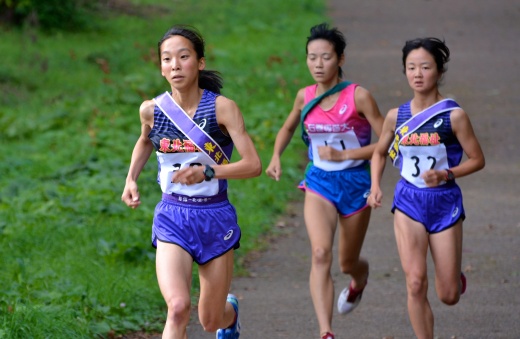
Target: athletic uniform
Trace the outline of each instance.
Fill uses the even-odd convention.
[[[398,164],[402,179],[397,183],[395,191],[392,212],[398,209],[412,219],[423,224],[429,233],[438,233],[454,225],[460,218],[465,219],[465,214],[462,201],[462,194],[458,185],[453,181],[448,182],[432,188],[427,187],[421,176],[424,172],[430,169],[442,170],[457,166],[461,161],[463,154],[463,150],[452,130],[450,116],[451,110],[435,116],[408,136],[403,139],[399,147],[399,155],[403,160]],[[400,126],[412,117],[409,101],[398,108],[396,127]]]
[[[206,153],[202,151],[180,130],[173,123],[156,105],[154,109],[154,125],[149,135],[157,154],[158,166],[158,175],[157,180],[163,192],[162,200],[156,206],[154,215],[152,231],[152,246],[157,247],[157,240],[178,245],[188,252],[198,264],[202,265],[232,249],[238,249],[241,233],[237,220],[236,211],[227,198],[227,180],[219,179],[214,179],[191,185],[170,182],[174,172],[188,166],[200,166],[201,172],[205,164],[215,164]],[[215,105],[218,94],[205,90],[193,119],[194,123],[200,127],[231,157],[233,146],[232,139],[221,131],[216,120]]]
[[[339,92],[339,96],[334,106],[328,110],[323,110],[318,104],[309,112],[304,121],[304,126],[310,141],[308,154],[310,161],[305,172],[305,179],[298,187],[303,190],[308,190],[321,196],[332,203],[336,208],[341,216],[348,217],[368,207],[366,201],[370,188],[370,177],[368,160],[327,161],[319,158],[318,147],[327,145],[339,150],[359,148],[370,144],[371,134],[371,127],[367,119],[360,116],[356,109],[354,95],[357,84],[351,84]],[[306,104],[316,97],[317,84],[305,88],[304,104]]]

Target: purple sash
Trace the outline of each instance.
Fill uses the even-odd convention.
[[[189,138],[195,146],[197,146],[202,152],[206,154],[218,165],[230,163],[229,155],[221,148],[219,144],[193,121],[187,114],[174,100],[168,92],[166,92],[154,98],[155,103],[166,116],[171,120],[173,124]]]
[[[412,133],[432,118],[441,113],[455,109],[460,107],[453,99],[445,99],[438,102],[413,116],[396,129],[394,141],[388,151],[390,157],[394,166],[398,167],[399,161],[399,146],[403,139]]]

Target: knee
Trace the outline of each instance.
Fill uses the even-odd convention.
[[[224,313],[224,309],[219,310],[212,307],[205,307],[199,303],[198,316],[199,314],[199,321],[205,332],[216,332],[219,328],[223,328],[222,324]]]
[[[219,328],[216,322],[210,321],[206,322],[201,320],[201,324],[205,332],[207,332],[211,333],[216,332]]]
[[[441,302],[442,302],[447,305],[452,306],[456,304],[457,304],[460,299],[459,295],[457,294],[453,296],[444,296],[440,298]]]
[[[460,299],[460,295],[458,289],[459,288],[451,288],[451,289],[438,292],[438,296],[441,302],[447,305],[453,305],[457,304]]]
[[[414,276],[412,277],[408,277],[407,280],[407,288],[409,297],[413,298],[414,299],[422,299],[426,298],[427,295],[428,283],[426,279],[427,278],[423,278]]]
[[[324,265],[330,265],[332,260],[332,258],[331,251],[326,249],[322,247],[317,247],[312,249],[312,261],[313,265],[323,266]]]
[[[206,333],[207,332],[212,333],[217,331],[218,329],[222,327],[219,321],[214,317],[208,316],[203,316],[199,314],[199,319],[200,323]]]
[[[173,297],[167,300],[166,299],[168,310],[168,316],[174,324],[183,324],[188,322],[190,317],[190,312],[191,302],[189,298],[179,297]]]

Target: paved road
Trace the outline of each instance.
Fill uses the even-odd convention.
[[[430,298],[435,316],[435,330],[437,338],[520,338],[520,200],[518,196],[520,189],[520,119],[517,111],[520,105],[520,2],[500,0],[394,0],[388,1],[366,0],[330,0],[329,12],[334,22],[348,37],[346,72],[348,78],[371,90],[384,114],[391,108],[409,99],[411,94],[402,72],[400,51],[405,40],[421,36],[437,36],[445,39],[452,52],[452,58],[442,92],[457,99],[470,115],[486,155],[487,165],[484,170],[466,179],[458,180],[464,193],[467,216],[464,233],[463,267],[468,278],[468,290],[458,305],[449,308],[437,301],[434,290],[430,287]],[[301,203],[290,207],[284,221],[286,235],[272,241],[270,249],[254,260],[250,269],[251,277],[234,279],[232,289],[240,299],[244,339],[294,338],[299,339],[318,338],[318,329],[308,291],[309,248],[301,213]],[[406,291],[393,235],[392,218],[389,209],[397,172],[388,166],[384,176],[384,208],[374,211],[363,252],[371,264],[371,277],[362,303],[356,311],[345,317],[334,314],[333,326],[338,338],[413,338],[406,311]],[[212,334],[202,333],[195,313],[188,332],[190,338],[214,338]],[[333,273],[337,292],[349,282],[341,275],[335,262]],[[429,281],[433,287],[433,273]]]

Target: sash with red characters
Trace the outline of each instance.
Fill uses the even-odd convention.
[[[400,161],[399,146],[403,139],[415,131],[436,115],[461,107],[452,99],[445,99],[438,102],[413,116],[396,129],[394,141],[388,151],[390,157],[394,166],[399,167]]]
[[[170,119],[173,124],[189,138],[191,142],[210,158],[214,162],[219,165],[230,163],[230,155],[225,152],[216,141],[191,119],[185,111],[179,106],[168,92],[166,92],[154,98],[155,103],[164,114]]]

